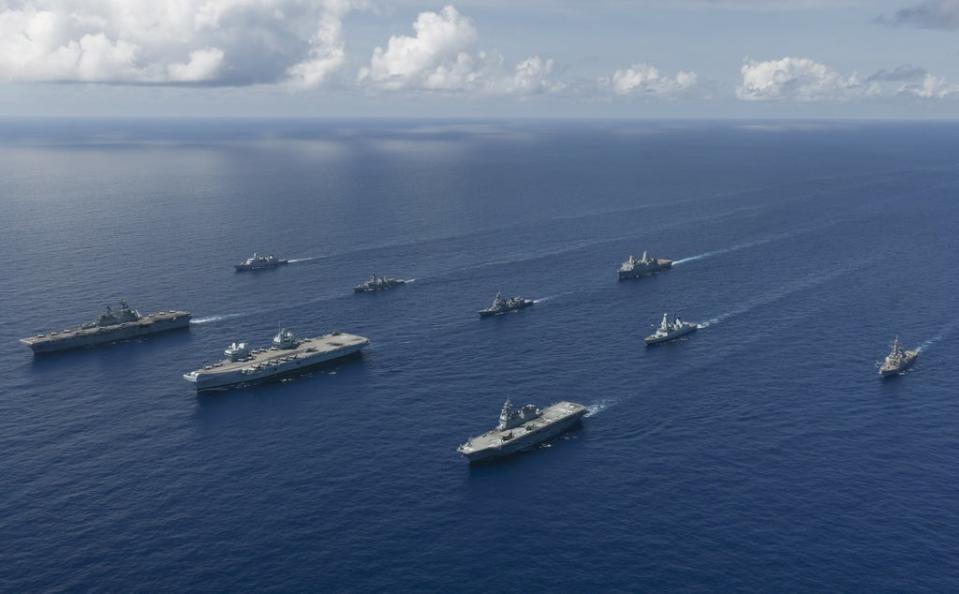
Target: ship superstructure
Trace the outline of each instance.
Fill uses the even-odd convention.
[[[505,298],[498,292],[491,305],[487,308],[479,311],[480,317],[486,317],[500,315],[529,307],[535,304],[534,300],[518,297]]]
[[[31,348],[35,354],[47,353],[71,349],[86,347],[135,338],[175,329],[188,328],[192,314],[185,311],[163,311],[142,315],[121,299],[119,306],[115,307],[108,305],[97,317],[95,321],[72,328],[45,333],[21,339],[21,343]]]
[[[880,367],[879,372],[881,377],[888,377],[894,375],[900,374],[912,365],[918,357],[920,350],[907,350],[903,348],[897,336],[891,345],[890,352],[885,358]]]
[[[578,423],[587,411],[586,407],[572,402],[562,401],[541,409],[530,403],[518,409],[513,407],[511,401],[507,399],[501,411],[498,424],[495,429],[469,440],[456,450],[471,462],[483,461],[508,455],[528,449],[571,428]]]
[[[668,313],[664,313],[660,324],[655,332],[651,335],[647,336],[644,340],[647,345],[651,345],[674,340],[694,332],[699,329],[699,325],[681,320],[677,315],[671,323],[669,320]]]
[[[384,277],[373,274],[368,280],[361,284],[354,287],[354,293],[370,293],[383,291],[407,284],[408,280]]]
[[[245,342],[234,342],[224,352],[226,359],[185,374],[184,379],[195,384],[197,391],[254,383],[300,373],[317,366],[358,353],[370,343],[365,337],[335,331],[321,337],[298,339],[291,330],[281,329],[273,338],[271,346],[253,350]]]
[[[641,258],[637,259],[631,255],[626,261],[622,263],[618,270],[618,276],[619,280],[623,280],[637,278],[672,268],[673,260],[650,257],[646,251],[644,251]]]
[[[252,256],[241,263],[235,265],[236,272],[263,270],[276,268],[280,266],[288,264],[288,260],[278,258],[273,255],[262,256],[254,252]]]

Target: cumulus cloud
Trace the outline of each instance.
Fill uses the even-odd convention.
[[[427,11],[419,14],[413,24],[414,36],[392,35],[385,48],[375,47],[369,65],[359,69],[358,80],[361,84],[380,89],[391,90],[406,89],[453,92],[471,91],[495,94],[533,94],[558,90],[563,86],[550,78],[554,62],[537,56],[528,57],[511,69],[506,66],[503,56],[497,52],[470,51],[478,39],[478,33],[471,21],[452,6],[445,6],[438,12]]]
[[[899,94],[924,99],[943,99],[954,96],[959,95],[959,85],[947,83],[944,79],[928,74],[918,83],[902,85],[899,89]]]
[[[750,101],[775,101],[782,100],[805,101],[844,100],[860,96],[870,91],[856,75],[844,76],[827,66],[806,58],[785,57],[779,60],[761,61],[747,61],[741,68],[741,83],[735,92],[740,99]]]
[[[959,0],[926,0],[917,4],[903,8],[888,16],[879,17],[880,22],[895,25],[907,25],[921,28],[949,30],[959,29]]]
[[[290,82],[308,88],[327,81],[346,61],[340,19],[354,7],[354,0],[105,0],[0,0],[0,81],[87,82],[122,84],[185,84],[234,85]]]
[[[697,75],[693,72],[681,71],[672,77],[662,75],[656,67],[643,63],[639,63],[626,68],[616,70],[611,77],[599,79],[600,86],[611,90],[618,95],[639,95],[665,97],[681,95],[690,91],[697,83]]]

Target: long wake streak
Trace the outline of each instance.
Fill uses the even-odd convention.
[[[245,313],[234,313],[228,314],[207,316],[191,319],[191,325],[200,325],[238,318],[246,316],[251,314]]]
[[[953,332],[959,325],[959,321],[955,321],[943,327],[941,332],[935,336],[927,340],[920,344],[917,350],[921,352],[927,350]]]
[[[732,317],[744,314],[758,307],[780,300],[798,292],[818,286],[839,277],[861,269],[878,260],[878,256],[876,256],[838,268],[827,274],[805,278],[787,285],[779,290],[751,300],[739,307],[703,322],[700,326],[704,328],[716,325]]]

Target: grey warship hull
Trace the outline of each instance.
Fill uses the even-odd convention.
[[[534,305],[535,301],[527,299],[522,301],[523,302],[506,308],[498,309],[494,309],[490,308],[478,311],[480,317],[491,317],[505,314],[525,309]]]
[[[169,311],[146,315],[137,320],[112,326],[80,327],[21,339],[21,343],[31,348],[36,355],[96,346],[104,344],[133,339],[173,330],[188,328],[191,317],[190,312],[178,311]]]
[[[638,266],[631,270],[618,270],[618,280],[636,279],[670,269],[673,264],[673,260],[663,259],[658,259],[653,263],[642,266]]]
[[[651,335],[646,337],[644,340],[647,346],[659,344],[679,339],[692,333],[700,328],[696,325],[692,325],[668,334],[664,336]]]
[[[288,264],[288,260],[278,260],[268,264],[245,264],[247,263],[233,265],[236,272],[246,272],[277,269],[276,268]]]
[[[901,364],[894,366],[881,366],[879,373],[881,378],[887,378],[899,375],[913,366],[918,357],[918,352],[908,351]]]
[[[573,402],[561,402],[547,408],[543,413],[542,417],[535,419],[525,426],[506,431],[495,430],[473,439],[457,449],[470,463],[489,461],[525,451],[569,430],[578,425],[587,411],[586,407]],[[507,435],[514,435],[517,432],[521,433],[506,440]]]

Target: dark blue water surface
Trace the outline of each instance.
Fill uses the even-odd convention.
[[[151,590],[698,591],[954,591],[959,589],[959,383],[955,378],[959,344],[959,203],[959,124],[538,122],[4,121],[0,128],[0,590]],[[308,336],[339,328],[371,338],[365,357],[286,382],[198,397],[181,374],[218,358],[232,339],[266,344],[279,323]],[[506,396],[518,402],[578,401],[591,407],[581,429],[510,461],[471,469],[454,451],[460,442],[491,427]],[[90,320],[107,303],[123,297],[143,311],[178,308],[195,312],[191,330],[130,343],[34,359],[17,338]],[[710,325],[685,341],[647,350],[641,339],[667,309]],[[667,273],[636,282],[616,282],[617,264],[642,250],[684,261]],[[881,383],[875,365],[896,335],[923,350],[914,371]],[[523,313],[481,321],[476,314],[500,290],[541,300]],[[255,249],[298,260],[282,270],[236,275],[231,266]],[[373,272],[417,279],[412,285],[380,295],[354,296],[350,288]]]

